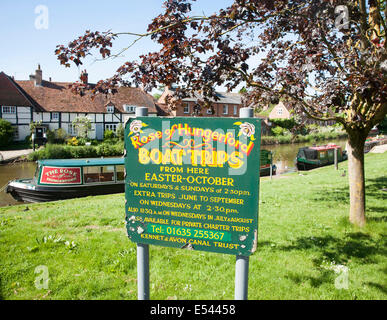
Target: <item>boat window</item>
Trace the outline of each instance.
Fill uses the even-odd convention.
[[[102,174],[100,174],[100,182],[110,182],[114,181],[114,166],[106,166],[102,167]]]
[[[325,159],[327,155],[327,152],[325,151],[321,151],[319,154],[319,158],[321,159]]]
[[[117,181],[123,181],[124,179],[124,174],[125,166],[123,165],[117,165],[116,167]]]
[[[41,167],[39,164],[36,168],[34,176],[34,178],[37,180],[35,181],[39,181],[39,176]]]
[[[91,166],[89,167],[85,167],[83,168],[84,176],[84,181],[85,183],[110,182],[114,181],[114,166]]]
[[[304,149],[304,151],[306,159],[315,160],[317,159],[318,153],[317,155],[317,150],[311,149]]]

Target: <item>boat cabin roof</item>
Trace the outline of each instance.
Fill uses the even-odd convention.
[[[62,166],[66,167],[81,166],[96,166],[119,165],[124,165],[124,159],[123,157],[121,158],[101,158],[79,159],[55,159],[39,160],[37,161],[39,165],[48,166]]]
[[[320,151],[332,149],[337,149],[335,148],[341,149],[341,147],[337,145],[331,144],[327,144],[329,145],[322,146],[310,147],[309,149]]]

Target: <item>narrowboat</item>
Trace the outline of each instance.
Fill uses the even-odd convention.
[[[347,155],[346,151],[343,151],[341,147],[337,145],[333,144],[330,144],[322,146],[306,147],[299,149],[296,160],[297,170],[309,170],[328,165],[334,164],[334,154],[336,148],[337,150],[338,163],[342,161],[347,160]]]
[[[43,160],[37,161],[37,167],[34,177],[27,179],[22,179],[10,181],[6,188],[6,192],[10,194],[18,201],[31,202],[40,202],[51,201],[105,194],[121,193],[125,192],[124,171],[124,158],[104,158],[99,159],[82,159],[60,160]]]
[[[270,175],[270,166],[272,165],[272,175],[275,175],[276,173],[276,166],[273,164],[272,163],[272,152],[264,149],[262,149],[260,153],[260,176],[266,176]]]

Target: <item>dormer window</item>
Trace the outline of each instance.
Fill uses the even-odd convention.
[[[125,104],[123,105],[125,112],[131,113],[135,113],[136,107],[137,106]]]
[[[109,105],[105,108],[107,109],[107,113],[114,113],[114,109],[115,109],[114,105]]]

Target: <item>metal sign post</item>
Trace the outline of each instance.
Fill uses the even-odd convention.
[[[149,245],[147,244],[137,243],[137,268],[138,280],[137,278],[138,284],[138,300],[149,300],[150,296],[149,289]],[[144,117],[148,116],[148,108],[144,107],[136,107],[135,113],[136,117]]]
[[[236,256],[235,273],[235,291],[234,296],[235,300],[248,300],[248,278],[249,260],[249,256],[242,256],[238,255]],[[240,118],[254,118],[254,110],[251,108],[240,108]]]

